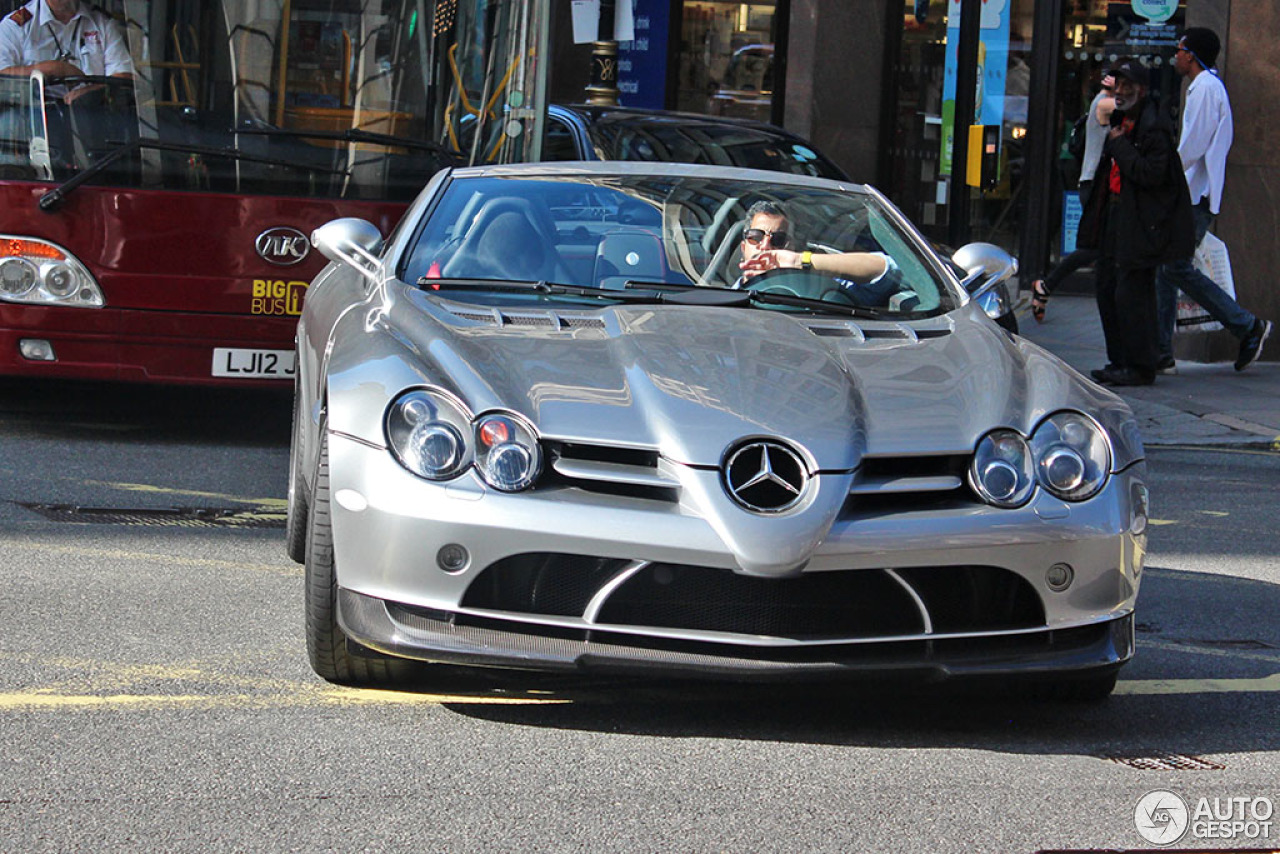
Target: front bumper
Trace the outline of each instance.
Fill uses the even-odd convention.
[[[382,654],[433,662],[518,669],[711,677],[751,680],[782,680],[887,675],[933,681],[953,677],[1079,674],[1115,669],[1133,657],[1135,646],[1133,614],[1069,629],[1032,631],[999,635],[772,648],[663,640],[600,630],[557,631],[549,634],[519,623],[410,608],[343,590],[338,603],[345,631],[364,645]]]
[[[443,487],[410,476],[382,449],[331,433],[332,516],[341,626],[352,641],[377,652],[427,661],[537,669],[639,670],[752,678],[814,677],[867,672],[917,673],[933,679],[950,675],[1084,672],[1117,667],[1133,655],[1133,614],[1146,544],[1137,500],[1145,472],[1141,463],[1113,477],[1099,496],[1071,507],[1043,496],[1019,510],[997,510],[976,504],[883,512],[843,512],[799,573],[788,578],[746,579],[711,523],[680,503],[601,496],[573,488],[521,495],[494,494],[467,477]],[[545,577],[523,565],[531,555],[548,555],[560,605],[542,609],[536,591],[525,599],[505,595],[504,579],[541,585]],[[661,599],[653,575],[696,576],[704,596]],[[461,571],[445,572],[436,561],[444,545],[464,546],[470,561]],[[1048,569],[1069,564],[1075,577],[1065,590],[1049,586]],[[584,591],[564,589],[578,583],[574,561],[599,574]],[[758,623],[734,618],[738,609],[766,614]],[[827,622],[810,631],[809,613]],[[965,596],[967,612],[950,603]],[[700,614],[719,608],[719,621]]]

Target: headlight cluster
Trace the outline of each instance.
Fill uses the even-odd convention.
[[[46,241],[10,235],[0,235],[0,300],[22,303],[66,305],[80,307],[102,307],[105,303],[102,292],[91,274],[77,259],[61,248]]]
[[[455,478],[473,465],[487,484],[501,491],[514,492],[530,487],[541,472],[542,459],[540,445],[532,428],[520,417],[511,413],[487,413],[472,419],[461,403],[446,393],[434,390],[416,389],[400,395],[388,408],[385,425],[389,445],[398,462],[415,474],[436,481]]]
[[[1041,422],[1028,440],[1015,430],[999,429],[987,434],[978,444],[969,473],[970,485],[984,501],[998,507],[1009,508],[1021,506],[1030,500],[1037,484],[1058,498],[1068,501],[1083,501],[1095,495],[1104,486],[1110,470],[1111,452],[1104,432],[1091,418],[1079,413],[1063,411],[1055,414]]]

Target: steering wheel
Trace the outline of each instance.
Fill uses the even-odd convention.
[[[744,289],[763,293],[772,293],[825,301],[847,305],[857,305],[856,300],[843,288],[834,284],[830,276],[809,270],[802,270],[791,268],[774,268],[758,274],[748,279],[744,285]]]
[[[62,102],[62,97],[47,95],[47,87],[53,85],[65,85],[71,88],[81,85],[101,85],[106,87],[110,101],[114,104],[118,102],[122,106],[133,106],[135,99],[135,82],[133,78],[104,75],[94,75],[80,74],[82,75],[46,76],[46,102]]]

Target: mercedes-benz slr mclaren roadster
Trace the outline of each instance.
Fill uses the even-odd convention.
[[[1134,648],[1134,609],[1144,557],[1148,505],[1143,448],[1129,408],[1047,352],[995,325],[975,299],[1015,273],[1015,261],[994,246],[971,243],[947,261],[874,189],[815,178],[689,165],[579,163],[458,169],[437,174],[390,236],[350,218],[325,224],[311,239],[331,261],[311,286],[299,326],[297,390],[289,492],[288,549],[306,568],[306,635],[312,667],[327,680],[349,683],[381,682],[424,671],[409,662],[750,679],[815,679],[856,675],[1012,677],[1069,697],[1105,697]]]

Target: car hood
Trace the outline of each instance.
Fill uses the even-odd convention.
[[[1050,405],[1087,392],[1089,385],[1051,356],[1002,331],[973,307],[910,325],[751,309],[672,306],[619,307],[602,311],[516,311],[469,307],[423,295],[412,295],[417,310],[390,319],[398,332],[412,340],[428,378],[451,389],[476,412],[505,407],[525,415],[547,439],[657,450],[673,463],[718,466],[735,443],[754,437],[779,437],[799,447],[815,471],[852,470],[864,455],[914,455],[970,452],[982,433],[1001,425],[1029,432]],[[1089,406],[1094,410],[1106,401],[1096,397]]]

